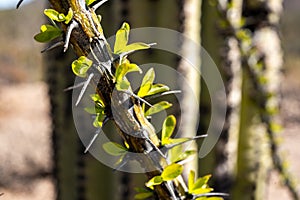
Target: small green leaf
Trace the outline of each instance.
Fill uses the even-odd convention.
[[[148,181],[145,185],[150,188],[151,188],[155,185],[159,185],[163,182],[163,178],[160,176],[154,176],[153,178]]]
[[[171,107],[172,105],[172,104],[166,101],[162,101],[158,103],[149,108],[146,112],[145,115],[146,116],[152,115],[159,112],[163,110],[165,110]]]
[[[208,185],[209,184],[207,184],[211,176],[212,175],[207,175],[202,177],[201,177],[197,179],[193,186],[191,188],[191,193],[195,194],[199,194],[206,193],[212,191],[211,187],[210,189]]]
[[[193,185],[194,187],[195,175],[195,171],[191,170],[188,177],[188,192],[191,193],[192,193]]]
[[[69,24],[70,20],[71,21],[73,17],[73,12],[71,8],[70,7],[67,15],[66,17],[65,15],[65,23],[68,24]]]
[[[141,69],[138,67],[139,66],[133,63],[129,63],[129,61],[127,60],[117,67],[115,75],[117,82],[121,80],[123,80],[124,77],[127,73],[136,71],[141,72]]]
[[[113,142],[108,142],[104,144],[103,145],[103,149],[109,154],[115,156],[119,156],[123,155],[127,153],[127,149],[121,145],[117,143]]]
[[[199,189],[194,189],[192,190],[192,194],[203,194],[208,193],[214,190],[211,188],[197,188]]]
[[[187,150],[189,151],[185,151],[184,153],[178,154],[180,155],[176,157],[171,160],[172,163],[176,163],[182,161],[186,159],[190,156],[195,155],[197,152],[194,150]]]
[[[105,118],[105,114],[102,112],[103,113],[100,112],[99,114],[98,112],[94,121],[93,124],[94,127],[102,127],[103,126],[103,122]]]
[[[177,145],[179,146],[174,146],[174,147],[168,150],[168,154],[166,155],[168,155],[168,159],[169,159],[171,163],[175,163],[175,162],[180,155],[183,151],[183,146],[181,145]]]
[[[138,66],[138,65],[131,63],[127,60],[126,61],[122,63],[122,64],[118,66],[115,74],[116,82],[117,82],[116,87],[117,90],[127,90],[130,86],[130,82],[126,79],[125,75],[130,72],[138,71],[141,72],[141,70]]]
[[[35,35],[34,38],[37,41],[43,43],[48,42],[62,35],[62,31],[58,28],[54,26],[50,25],[42,25],[40,29],[41,29],[41,32]]]
[[[164,92],[169,91],[170,89],[169,87],[163,84],[154,84],[156,85],[152,85],[151,89],[149,90],[146,96],[148,96]]]
[[[137,43],[134,43],[127,45],[121,49],[122,50],[118,53],[128,52],[140,50],[147,49],[149,49],[151,46],[148,44],[140,42],[135,42]]]
[[[148,190],[144,188],[135,188],[135,191],[139,193],[137,194],[136,194],[134,198],[137,199],[146,199],[152,196],[153,194],[153,192]]]
[[[85,107],[84,110],[90,114],[98,114],[99,113],[104,112],[104,107],[99,106],[101,105],[98,106],[98,103],[97,105],[89,107]]]
[[[73,61],[72,65],[72,69],[75,75],[79,76],[80,77],[86,77],[86,73],[88,70],[92,65],[92,61],[87,58],[88,57],[82,56],[77,59],[78,60]]]
[[[143,78],[142,83],[139,90],[137,95],[140,97],[142,97],[146,96],[149,91],[150,90],[152,85],[155,78],[155,73],[153,68],[150,68],[147,72]]]
[[[86,0],[86,5],[88,6],[92,4],[92,3],[96,1],[97,0]]]
[[[183,166],[179,164],[175,163],[174,163],[170,165],[165,168],[162,173],[161,176],[164,181],[167,181],[172,180],[179,176],[182,172],[183,170]]]
[[[164,120],[162,128],[162,136],[161,141],[162,145],[165,145],[169,143],[169,140],[172,135],[176,125],[176,118],[172,115],[169,116]]]
[[[94,106],[92,107],[85,107],[84,110],[90,114],[96,114],[96,110]]]
[[[101,97],[97,94],[91,94],[90,96],[93,101],[98,104],[99,104],[99,106],[104,108],[105,106],[105,105]]]
[[[55,21],[62,22],[66,20],[66,18],[64,14],[60,14],[60,13],[53,9],[45,9],[44,12],[45,15],[51,19]]]
[[[121,80],[117,82],[116,87],[117,90],[120,91],[128,90],[130,86],[130,82],[129,81],[125,79],[126,80]]]
[[[130,27],[128,23],[124,22],[121,28],[117,31],[116,36],[114,47],[114,53],[117,54],[122,53],[122,51],[126,46],[128,42]]]
[[[140,193],[135,195],[134,198],[135,199],[139,200],[146,199],[154,195],[153,194],[153,193],[149,191],[150,192]]]

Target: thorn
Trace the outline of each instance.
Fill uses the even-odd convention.
[[[18,9],[22,3],[23,1],[24,0],[19,0],[19,1],[16,6],[16,9]]]
[[[67,91],[78,88],[84,85],[86,81],[79,83],[76,85],[71,86],[64,89],[63,91]]]
[[[121,162],[118,166],[116,166],[116,168],[113,169],[113,172],[115,172],[115,171],[120,171],[120,170],[126,163],[128,163],[128,159],[126,159],[125,158],[123,159],[124,161]],[[125,155],[126,156],[126,155]],[[124,159],[125,159],[125,160]]]
[[[84,152],[85,153],[87,153],[92,145],[95,141],[101,131],[100,127],[95,133],[94,135],[87,146]]]
[[[87,79],[84,83],[84,84],[81,90],[77,100],[75,104],[75,106],[78,106],[79,103],[82,98],[85,91],[86,91],[87,87],[91,80],[94,75],[94,73],[91,73]]]
[[[190,138],[185,138],[188,140],[184,141],[178,143],[166,145],[164,146],[168,149],[170,149],[176,146],[183,144],[187,142],[191,142],[190,141],[199,139],[207,137],[209,135],[205,134],[207,135],[201,135]]]
[[[193,196],[196,200],[196,198],[204,197],[219,196],[223,197],[227,197],[230,195],[226,193],[212,192],[211,193],[207,193],[195,195]]]
[[[74,28],[78,27],[78,23],[74,20],[72,20],[71,24],[68,26],[66,34],[66,38],[64,44],[65,42],[64,46],[64,50],[62,51],[66,52],[68,48],[69,44],[69,39],[70,41],[71,34],[74,29]]]
[[[60,42],[57,42],[49,46],[40,52],[42,53],[52,50],[57,47],[65,45],[64,44],[64,42],[62,41],[58,41]]]
[[[106,2],[109,0],[103,0],[97,3],[93,6],[92,7],[93,10],[96,10],[100,7]]]
[[[123,92],[129,95],[131,95],[135,98],[141,101],[151,107],[153,107],[153,105],[148,102],[144,99],[138,96],[132,92],[128,91],[121,91],[119,92]]]

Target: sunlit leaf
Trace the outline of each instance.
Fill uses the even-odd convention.
[[[103,149],[109,154],[114,156],[118,156],[123,155],[127,153],[127,149],[121,145],[117,143],[113,142],[108,142],[104,144],[103,145]]]
[[[124,22],[120,29],[117,31],[116,36],[114,47],[114,53],[117,54],[121,53],[122,51],[126,46],[128,42],[130,27],[128,23]]]
[[[120,91],[124,90],[128,90],[130,86],[130,82],[129,81],[125,79],[126,80],[121,80],[117,82],[116,87],[116,89]]]
[[[175,116],[171,115],[169,116],[164,120],[162,128],[162,132],[161,141],[162,145],[165,145],[169,143],[169,140],[172,135],[176,125],[176,120]]]
[[[126,61],[122,63],[122,64],[118,66],[115,74],[116,82],[116,89],[119,90],[126,90],[130,87],[130,83],[126,78],[125,76],[127,73],[136,71],[141,72],[141,69],[136,64],[132,63],[131,63],[127,60]]]
[[[149,91],[150,90],[152,85],[155,78],[155,73],[153,68],[150,68],[147,72],[143,78],[140,88],[137,95],[140,97],[142,97],[146,96]]]
[[[136,71],[141,72],[141,69],[138,67],[139,66],[133,63],[131,63],[127,60],[117,67],[115,75],[117,82],[121,80],[123,80],[124,77],[127,73]]]
[[[191,170],[188,177],[188,192],[191,193],[192,193],[193,185],[194,187],[195,175],[195,171]]]
[[[119,53],[128,52],[141,50],[145,49],[149,49],[151,46],[148,44],[140,42],[135,42],[137,43],[134,43],[127,45],[123,48],[121,50]]]
[[[147,96],[148,96],[164,92],[169,91],[170,89],[169,87],[163,84],[153,84],[151,88],[146,95]]]
[[[90,96],[91,98],[94,102],[99,104],[99,106],[104,107],[105,107],[104,104],[104,103],[101,97],[97,94],[91,94]]]
[[[153,178],[148,181],[145,185],[150,188],[155,185],[159,185],[163,182],[163,178],[160,176],[154,176]]]
[[[144,188],[135,188],[135,191],[139,193],[137,194],[136,194],[134,198],[139,200],[140,199],[146,199],[152,196],[153,194],[153,192],[148,190]]]
[[[183,166],[179,164],[175,163],[174,163],[170,165],[165,168],[162,173],[161,176],[164,181],[167,181],[172,180],[179,176],[182,172],[183,170]]]
[[[201,177],[196,180],[194,184],[191,188],[191,193],[195,194],[199,194],[206,193],[205,191],[208,191],[209,192],[213,190],[210,188],[209,188],[208,184],[207,184],[211,176],[212,175],[207,175],[202,177]],[[206,189],[208,190],[203,190]]]
[[[194,150],[189,150],[184,152],[180,154],[178,154],[180,155],[176,157],[171,160],[172,163],[176,163],[184,160],[191,156],[196,154],[197,152]]]
[[[198,189],[193,189],[192,192],[192,194],[203,194],[208,193],[214,190],[211,188],[196,188]]]
[[[102,127],[103,126],[103,122],[105,118],[105,114],[102,112],[103,113],[100,112],[99,114],[98,112],[94,121],[93,124],[94,127]]]
[[[72,65],[72,69],[75,75],[79,76],[80,77],[86,77],[86,73],[88,70],[92,65],[92,61],[87,58],[88,57],[82,56],[77,59],[78,60],[73,61]]]
[[[67,16],[65,16],[65,23],[68,24],[69,24],[70,20],[71,21],[73,17],[73,12],[71,8],[70,8],[68,12]]]
[[[181,153],[182,155],[183,150],[182,145],[177,145],[179,146],[174,146],[174,147],[168,150],[168,159],[169,159],[171,163],[175,163],[175,162],[180,155]]]
[[[86,0],[86,5],[88,5],[88,6],[92,4],[92,3],[96,1],[97,0]]]
[[[84,110],[90,114],[96,114],[96,110],[94,106],[92,107],[85,107]]]
[[[150,192],[140,193],[135,195],[134,198],[135,199],[139,200],[146,199],[152,196],[153,194],[153,193],[149,191]]]
[[[48,42],[62,35],[62,31],[58,28],[54,26],[50,25],[42,25],[40,29],[41,29],[41,32],[35,35],[34,38],[37,41],[43,43]]]
[[[45,15],[51,19],[55,21],[62,22],[66,20],[66,18],[64,14],[60,14],[60,13],[53,9],[45,9],[44,12]]]
[[[165,110],[171,107],[172,105],[172,104],[166,101],[162,101],[156,104],[151,107],[146,111],[145,116],[153,115],[154,114],[163,111],[161,110]]]

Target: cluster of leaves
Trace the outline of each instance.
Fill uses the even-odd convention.
[[[123,91],[128,92],[138,99],[142,102],[143,116],[148,117],[154,114],[170,108],[172,104],[166,101],[162,101],[152,105],[147,102],[144,98],[162,95],[167,92],[171,92],[169,87],[160,83],[154,83],[155,77],[155,72],[153,68],[149,69],[145,74],[140,85],[139,89],[136,94],[132,91],[130,83],[126,77],[129,72],[143,72],[138,65],[129,61],[127,55],[136,51],[150,48],[151,44],[139,42],[128,44],[130,28],[129,23],[124,23],[117,32],[114,46],[112,54],[115,54],[119,58],[113,79],[115,86],[118,91]],[[159,175],[152,178],[145,184],[146,188],[140,189],[136,189],[138,193],[135,197],[137,199],[145,199],[151,197],[153,193],[154,186],[173,180],[180,176],[184,167],[182,163],[190,156],[196,153],[195,151],[183,151],[183,143],[196,139],[194,138],[172,138],[173,133],[176,125],[176,119],[172,114],[166,117],[163,123],[160,143],[158,148],[162,149],[166,149],[166,156],[168,164]],[[53,25],[41,25],[41,32],[34,37],[38,42],[47,42],[56,38],[62,35],[63,31],[57,26],[55,22],[69,24],[73,18],[73,11],[70,9],[67,16],[52,9],[47,9],[43,12],[51,21]],[[191,171],[189,177],[187,195],[191,196],[191,199],[203,199],[218,200],[223,198],[209,197],[205,194],[209,194],[212,190],[207,183],[211,175],[200,178],[195,181],[195,172]],[[93,126],[99,128],[103,127],[106,116],[106,111],[104,102],[98,94],[92,94],[90,97],[94,103],[93,107],[85,108],[85,111],[95,116]],[[129,151],[129,146],[125,141],[123,145],[113,142],[107,142],[102,147],[110,155],[121,157],[115,165],[121,164]],[[73,73],[77,76],[85,78],[89,75],[89,70],[93,65],[93,61],[83,55],[73,62],[72,67]],[[86,0],[87,5],[91,4],[96,0]]]

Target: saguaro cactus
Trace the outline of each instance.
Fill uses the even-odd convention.
[[[258,1],[238,0],[236,1],[219,1],[218,6],[220,10],[221,18],[221,25],[226,41],[226,48],[225,55],[224,70],[229,78],[228,100],[229,104],[228,127],[225,133],[228,139],[225,150],[220,152],[226,159],[221,168],[226,169],[223,178],[223,182],[229,178],[231,182],[232,199],[264,199],[269,172],[273,167],[279,171],[285,179],[286,184],[294,198],[298,200],[298,196],[285,169],[282,165],[282,159],[278,154],[277,140],[279,128],[277,124],[276,114],[278,110],[278,91],[281,75],[282,55],[278,33],[278,24],[282,7],[282,1]]]

